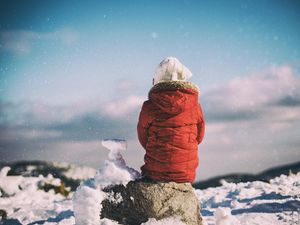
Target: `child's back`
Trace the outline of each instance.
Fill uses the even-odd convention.
[[[149,92],[149,99],[143,105],[140,115],[138,126],[138,136],[142,145],[146,150],[145,159],[145,163],[142,167],[142,174],[151,179],[159,181],[193,182],[195,178],[195,171],[198,165],[198,145],[202,140],[204,133],[204,121],[200,104],[198,102],[198,96],[199,92],[197,86],[189,82],[186,82],[186,76],[184,72],[185,67],[178,72],[177,59],[171,58],[166,58],[160,65],[159,70],[163,73],[156,77],[155,84]],[[162,65],[168,68],[163,71],[161,69]]]

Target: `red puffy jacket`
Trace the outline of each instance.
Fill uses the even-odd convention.
[[[195,178],[195,171],[198,165],[198,145],[202,140],[204,135],[205,125],[200,104],[198,102],[198,89],[194,84],[187,82],[172,81],[168,82],[161,82],[152,87],[149,93],[149,100],[145,101],[141,110],[137,127],[139,140],[142,146],[147,150],[144,158],[145,164],[141,167],[142,175],[154,180],[160,181],[193,182]]]

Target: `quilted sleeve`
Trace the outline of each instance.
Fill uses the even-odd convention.
[[[205,130],[205,122],[203,116],[202,109],[200,104],[198,104],[198,118],[199,118],[197,126],[198,130],[197,139],[199,145],[202,141],[204,136]]]
[[[140,143],[143,147],[145,150],[146,148],[146,147],[148,139],[148,129],[151,124],[152,120],[151,114],[150,111],[150,106],[151,104],[149,100],[144,102],[140,113],[138,122],[137,127],[138,138]]]

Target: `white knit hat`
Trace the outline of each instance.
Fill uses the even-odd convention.
[[[191,71],[180,62],[177,58],[173,57],[167,57],[160,63],[156,70],[154,77],[153,83],[154,85],[160,82],[173,81],[187,81],[192,75]]]

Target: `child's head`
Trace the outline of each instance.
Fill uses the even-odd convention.
[[[167,57],[161,62],[157,68],[154,76],[153,83],[154,85],[160,82],[175,81],[187,81],[192,75],[191,71],[182,64],[177,58],[173,57]]]

